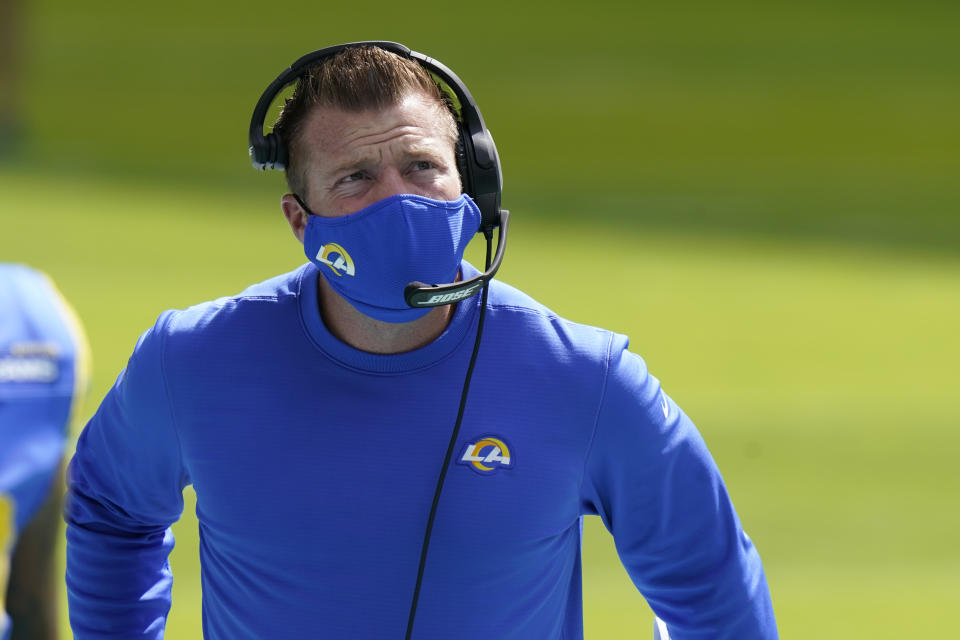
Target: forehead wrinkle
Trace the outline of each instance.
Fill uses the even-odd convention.
[[[356,130],[345,130],[340,140],[325,140],[326,136],[318,136],[318,149],[322,149],[333,141],[336,145],[327,147],[324,155],[349,154],[352,158],[367,155],[369,149],[376,148],[382,158],[383,148],[388,148],[397,142],[401,142],[406,138],[413,138],[407,145],[421,147],[420,140],[430,140],[435,137],[421,127],[406,125],[398,125],[386,131],[378,131],[367,133]]]
[[[392,127],[385,131],[376,131],[369,133],[362,132],[363,127],[345,131],[345,138],[341,147],[352,145],[365,146],[382,144],[400,138],[411,135],[429,137],[429,135],[424,127],[420,126],[405,124],[401,124]]]
[[[394,156],[403,160],[421,157],[443,159],[446,154],[446,140],[431,134],[422,135],[411,133],[403,133],[384,139],[376,139],[363,144],[355,144],[359,138],[331,150],[333,155],[348,149],[349,155],[337,163],[334,173],[338,173],[351,169],[359,168],[382,163],[386,152],[390,152]],[[403,140],[411,135],[415,138],[407,142]]]

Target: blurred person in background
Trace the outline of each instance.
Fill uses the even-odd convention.
[[[60,527],[63,496],[63,457],[72,418],[76,415],[78,401],[87,385],[87,350],[85,337],[73,313],[48,277],[25,266],[0,263],[0,606],[0,640],[48,640],[58,637],[57,604],[60,581],[54,577],[54,553]]]
[[[205,637],[220,640],[257,638],[582,639],[583,635],[580,577],[581,516],[600,515],[612,533],[625,568],[675,639],[766,639],[778,637],[760,556],[740,525],[718,470],[694,425],[627,346],[626,337],[566,321],[507,284],[486,281],[462,258],[465,244],[483,228],[490,256],[492,229],[484,226],[490,206],[499,209],[499,177],[492,195],[477,187],[485,171],[499,171],[491,138],[484,159],[470,155],[488,136],[466,93],[439,87],[430,62],[395,48],[353,45],[313,54],[271,135],[288,152],[265,159],[254,141],[254,164],[286,169],[290,192],[281,198],[282,212],[310,262],[231,297],[164,314],[138,341],[129,363],[81,435],[68,473],[67,586],[75,638],[162,638],[171,600],[170,525],[182,515],[184,487],[192,483],[197,496]],[[451,284],[440,289],[425,287],[428,307],[405,295],[414,281]],[[502,243],[508,214],[499,211]],[[282,75],[270,87],[297,81]],[[268,88],[257,109],[273,98]]]

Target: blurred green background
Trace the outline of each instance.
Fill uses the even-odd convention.
[[[246,159],[246,133],[253,104],[267,83],[300,54],[334,43],[376,38],[397,40],[444,61],[468,83],[498,143],[505,171],[504,205],[514,212],[510,247],[500,276],[572,319],[621,331],[698,425],[720,466],[745,526],[762,553],[783,638],[939,638],[960,624],[960,509],[958,363],[960,350],[960,4],[953,2],[585,2],[521,3],[492,0],[473,7],[434,2],[339,5],[240,1],[222,5],[171,0],[163,4],[40,0],[23,5],[22,139],[0,151],[0,258],[46,269],[77,308],[91,337],[95,370],[88,416],[124,364],[137,337],[162,311],[237,291],[304,261],[280,214],[281,175],[254,173]],[[649,637],[651,614],[621,569],[603,526],[591,518],[585,531],[585,634],[592,639]],[[201,637],[196,525],[190,495],[172,559],[176,581],[167,638]]]

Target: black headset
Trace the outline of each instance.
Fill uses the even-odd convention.
[[[480,231],[490,245],[493,229],[499,229],[497,250],[492,262],[487,264],[484,272],[468,280],[446,284],[411,282],[405,287],[404,298],[410,307],[429,307],[455,303],[476,293],[494,276],[501,264],[506,243],[509,212],[500,208],[502,188],[502,173],[498,154],[494,141],[470,92],[460,79],[442,63],[398,43],[389,41],[361,41],[327,47],[302,56],[281,73],[263,92],[253,112],[249,132],[249,152],[254,169],[285,170],[288,159],[288,149],[277,134],[263,132],[267,111],[275,98],[284,88],[298,81],[313,65],[350,47],[377,47],[417,62],[428,72],[452,104],[458,131],[458,166],[464,191],[475,201],[481,213]]]
[[[265,117],[272,102],[283,89],[299,80],[313,65],[348,48],[364,46],[378,47],[419,63],[431,76],[445,94],[453,97],[453,108],[458,130],[458,147],[462,148],[462,162],[458,163],[463,189],[476,203],[482,215],[481,230],[498,228],[501,223],[501,210],[502,172],[495,143],[470,92],[458,77],[445,65],[421,53],[414,51],[399,43],[388,41],[365,41],[342,44],[324,48],[302,56],[281,73],[267,88],[259,99],[252,115],[249,134],[250,156],[254,167],[261,170],[268,169],[282,170],[286,168],[288,151],[280,137],[273,133],[264,134]]]

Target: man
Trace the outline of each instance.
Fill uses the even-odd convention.
[[[78,400],[86,386],[86,340],[72,312],[46,276],[24,266],[0,263],[0,640],[36,640],[57,638],[57,584],[53,560],[60,521],[62,498],[63,449]]]
[[[502,282],[453,305],[420,308],[403,303],[406,283],[469,282],[478,272],[460,257],[484,216],[461,185],[465,124],[453,101],[415,59],[382,48],[350,46],[309,66],[274,129],[289,156],[285,161],[290,192],[280,206],[311,263],[230,297],[164,315],[142,336],[126,369],[81,436],[70,470],[67,583],[75,638],[160,637],[170,602],[169,527],[182,513],[182,488],[192,482],[197,495],[204,606],[204,635],[209,638],[453,638],[544,639],[581,638],[580,542],[582,514],[599,514],[612,531],[626,569],[675,638],[774,638],[776,631],[762,567],[732,508],[715,465],[692,424],[618,335],[564,320]]]

